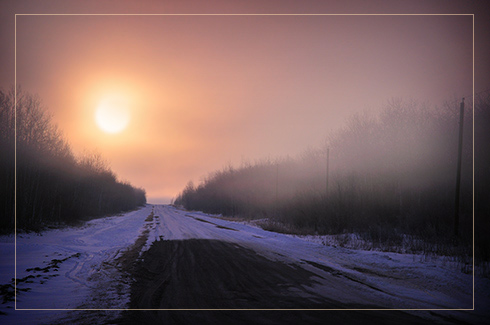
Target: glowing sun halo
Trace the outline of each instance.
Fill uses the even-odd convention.
[[[129,107],[128,103],[124,100],[120,98],[109,98],[101,101],[97,107],[95,114],[95,119],[98,126],[102,131],[109,133],[117,133],[122,131],[126,128],[129,123],[130,119],[130,114]]]

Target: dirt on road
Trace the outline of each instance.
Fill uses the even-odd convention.
[[[288,264],[270,260],[238,244],[218,240],[191,239],[187,240],[163,240],[154,242],[149,250],[145,252],[132,269],[131,274],[132,279],[130,309],[138,309],[123,312],[116,323],[123,324],[297,324],[391,324],[395,323],[424,324],[429,323],[421,318],[398,311],[323,311],[315,310],[301,311],[289,309],[347,309],[376,308],[376,306],[343,304],[319,295],[312,289],[320,276],[294,264]],[[214,309],[212,310],[184,310],[186,309]],[[160,309],[142,311],[141,309]]]

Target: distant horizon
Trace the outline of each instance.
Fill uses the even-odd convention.
[[[161,204],[166,205],[170,204],[173,198],[171,197],[151,197],[147,196],[147,204]]]

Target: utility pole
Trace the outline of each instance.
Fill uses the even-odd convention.
[[[328,192],[329,174],[329,147],[327,147],[326,160],[326,198],[328,198]]]
[[[456,179],[455,205],[454,229],[454,235],[457,237],[459,234],[459,221],[460,199],[461,175],[462,153],[463,132],[464,112],[464,99],[463,97],[460,107],[459,135],[458,152],[457,174]]]
[[[278,191],[279,173],[279,162],[276,162],[276,176],[275,193],[274,216],[277,217],[278,213]]]

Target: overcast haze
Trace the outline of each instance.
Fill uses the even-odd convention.
[[[95,149],[105,157],[118,177],[146,189],[150,203],[166,202],[180,191],[189,180],[197,181],[204,175],[229,163],[238,164],[242,161],[297,154],[309,147],[322,145],[328,133],[339,128],[351,114],[365,110],[376,111],[392,97],[411,98],[438,106],[444,101],[471,95],[473,90],[473,17],[469,15],[421,16],[170,16],[17,16],[17,84],[27,91],[38,94],[76,153]],[[129,126],[119,134],[107,134],[98,128],[93,115],[97,106],[107,95],[123,96],[128,102],[131,114]],[[16,7],[9,2],[9,13],[47,13],[43,9],[30,6],[35,2],[22,2],[23,6]],[[475,91],[488,88],[487,63],[483,63],[476,78]],[[144,10],[145,2],[138,8],[112,11],[119,13],[163,13],[153,3]],[[62,2],[47,2],[51,4],[50,13],[84,13],[74,2],[72,9],[58,8]],[[262,13],[263,9],[244,8],[243,4],[235,9],[228,1],[225,13]],[[107,13],[110,1],[93,7],[90,13]],[[9,76],[1,78],[1,86],[6,88],[14,83]],[[14,35],[5,36],[10,27],[1,33],[10,46]],[[287,10],[275,12],[303,12],[294,5]],[[3,53],[2,67],[13,61]],[[352,7],[351,13],[365,13],[365,9]],[[467,13],[470,9],[462,7],[452,13]],[[174,12],[187,13],[193,11],[176,8]],[[333,13],[327,9],[314,8],[322,13]],[[487,49],[483,48],[476,57],[481,58]],[[429,13],[434,13],[437,7],[431,5]],[[426,13],[419,4],[420,13]]]

